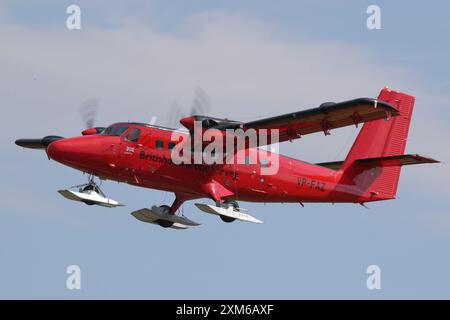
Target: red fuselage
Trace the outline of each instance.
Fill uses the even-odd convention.
[[[173,129],[130,123],[122,123],[115,126],[123,126],[125,131],[114,132],[109,135],[104,133],[64,139],[51,143],[47,151],[50,158],[72,168],[106,179],[122,182],[137,186],[173,192],[187,199],[204,198],[211,198],[211,188],[215,190],[218,186],[223,189],[217,191],[223,199],[257,202],[349,202],[360,203],[378,200],[374,195],[359,189],[356,185],[341,183],[342,172],[279,155],[279,171],[274,175],[260,175],[261,163],[251,164],[175,165],[171,160],[171,148],[176,144],[172,139]],[[138,133],[130,138],[133,132]]]

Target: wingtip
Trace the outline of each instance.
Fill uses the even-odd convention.
[[[375,107],[376,108],[382,108],[386,113],[386,118],[398,116],[401,113],[399,109],[384,101],[379,99],[374,99]]]

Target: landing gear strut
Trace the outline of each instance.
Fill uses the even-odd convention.
[[[87,184],[78,186],[76,187],[79,187],[79,192],[85,194],[89,194],[92,192],[94,192],[98,194],[103,197],[105,197],[104,193],[102,192],[100,188],[95,182],[93,177],[91,176]],[[90,200],[82,200],[82,202],[88,205],[92,206],[98,204],[94,201]]]

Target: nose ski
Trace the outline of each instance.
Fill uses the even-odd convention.
[[[96,205],[110,208],[119,207],[124,205],[115,200],[106,197],[98,185],[91,179],[87,184],[80,185],[72,187],[68,189],[58,191],[63,197],[69,200],[75,201],[82,202],[88,205]]]

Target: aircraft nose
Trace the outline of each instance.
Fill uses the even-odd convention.
[[[98,156],[98,144],[94,136],[84,136],[82,137],[76,137],[63,139],[50,143],[47,148],[47,153],[50,158],[65,165],[83,169],[90,168],[99,161],[101,161],[101,157]]]
[[[47,153],[50,158],[54,160],[59,161],[64,160],[71,152],[70,141],[60,140],[58,141],[52,142],[47,148]]]

